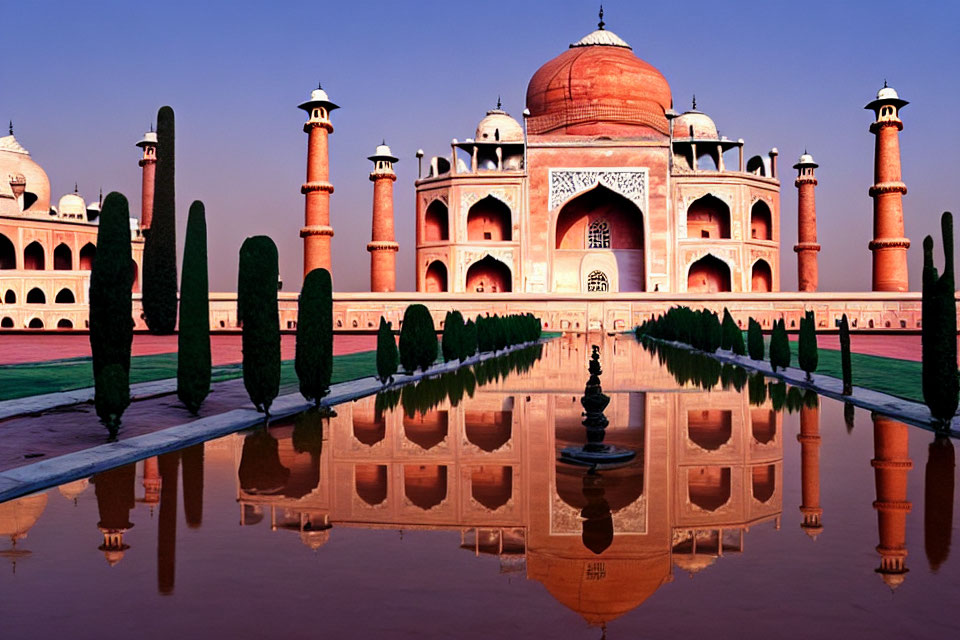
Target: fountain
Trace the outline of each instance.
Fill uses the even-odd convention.
[[[599,347],[594,344],[588,369],[590,376],[585,386],[584,395],[579,399],[584,409],[582,423],[586,430],[587,440],[586,445],[565,447],[561,452],[559,460],[570,464],[589,467],[594,470],[615,468],[627,464],[635,458],[637,452],[604,443],[605,431],[608,424],[604,411],[611,399],[603,393],[599,377],[602,372],[599,359]]]

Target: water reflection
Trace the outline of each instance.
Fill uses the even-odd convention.
[[[124,541],[123,534],[134,526],[130,519],[130,512],[135,506],[135,493],[136,471],[135,465],[127,465],[94,475],[92,481],[95,487],[95,492],[100,519],[97,525],[103,536],[103,543],[98,549],[103,552],[108,563],[112,566],[117,564],[123,557],[125,551],[130,548]]]
[[[936,572],[949,556],[953,518],[955,463],[953,442],[948,438],[939,436],[929,446],[925,474],[924,517],[924,537],[926,555],[931,569]]]
[[[908,425],[890,418],[874,413],[872,417],[874,436],[874,457],[870,464],[874,469],[876,489],[876,500],[873,505],[878,519],[879,544],[876,549],[881,557],[880,565],[876,570],[891,589],[895,589],[903,583],[909,570],[906,566],[907,549],[906,544],[906,518],[913,506],[907,497],[908,475],[913,466],[909,453]]]

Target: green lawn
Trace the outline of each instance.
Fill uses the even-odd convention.
[[[92,387],[94,385],[91,358],[86,357],[38,363],[30,363],[0,366],[0,401],[49,393]],[[173,353],[133,357],[131,361],[130,382],[134,384],[176,377],[177,355]],[[333,383],[376,374],[375,350],[357,353],[334,356]],[[218,382],[242,377],[242,366],[237,363],[212,367],[212,381]],[[285,393],[297,390],[297,379],[294,367],[294,361],[282,362],[281,375],[281,388]]]

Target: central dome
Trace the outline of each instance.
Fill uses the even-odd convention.
[[[665,112],[673,106],[670,87],[663,75],[651,65],[635,56],[628,44],[612,32],[598,29],[570,46],[568,50],[545,64],[534,74],[527,88],[526,104],[530,112],[528,131],[532,134],[563,133],[577,135],[635,135],[638,127],[651,129],[668,136],[669,130]]]

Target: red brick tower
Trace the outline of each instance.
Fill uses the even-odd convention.
[[[909,102],[899,98],[898,93],[885,82],[876,99],[864,107],[875,112],[876,118],[869,130],[876,135],[875,154],[875,182],[868,192],[874,201],[874,238],[868,246],[873,253],[872,286],[873,291],[908,291],[907,250],[911,243],[904,235],[902,196],[908,191],[902,180],[899,144],[899,132],[903,127],[898,111]]]
[[[913,465],[908,452],[909,437],[907,424],[873,413],[875,458],[870,462],[875,471],[876,494],[877,498],[873,505],[878,514],[879,544],[876,548],[881,557],[881,564],[877,571],[887,585],[894,589],[902,583],[908,570],[905,565],[907,551],[905,542],[907,513],[911,510],[912,504],[907,498],[908,474]]]
[[[329,101],[326,91],[319,87],[312,91],[310,99],[298,106],[307,112],[308,118],[302,129],[309,135],[306,181],[301,187],[301,191],[305,196],[305,225],[300,231],[300,235],[304,240],[304,276],[316,267],[331,270],[331,239],[334,233],[330,223],[330,210],[329,199],[334,189],[329,180],[328,136],[334,131],[328,115],[339,106]]]
[[[818,165],[814,161],[812,156],[805,151],[800,157],[798,163],[792,167],[799,172],[794,184],[798,190],[798,243],[793,247],[798,256],[798,290],[802,292],[812,292],[818,289],[818,270],[817,255],[821,248],[817,241],[815,188],[818,183],[814,173]]]
[[[374,170],[368,177],[373,183],[373,200],[372,241],[366,245],[371,255],[371,292],[392,292],[396,290],[396,253],[399,247],[394,234],[393,183],[397,179],[392,165],[398,161],[384,141],[368,159],[374,163]]]
[[[150,228],[152,220],[157,154],[157,135],[151,125],[151,130],[145,133],[143,138],[135,145],[143,149],[143,154],[138,166],[142,167],[141,212],[141,229],[145,232]]]
[[[801,445],[801,467],[802,501],[800,508],[803,518],[801,526],[807,535],[814,539],[823,531],[821,516],[823,511],[820,505],[820,460],[819,456],[821,440],[819,433],[820,423],[820,406],[805,406],[800,409],[800,432],[797,437]]]

